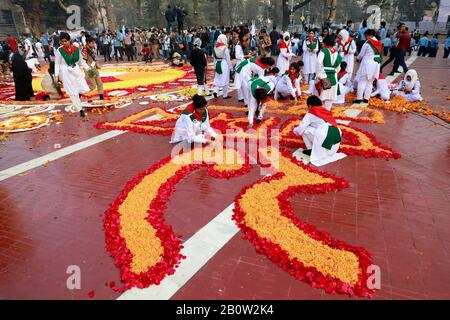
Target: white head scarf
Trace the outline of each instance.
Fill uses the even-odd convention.
[[[418,75],[416,71],[417,70],[411,69],[409,70],[408,70],[404,77],[405,86],[407,90],[411,90],[415,87],[414,86],[418,79]],[[408,81],[407,78],[409,76],[411,77],[411,81]]]
[[[222,34],[218,37],[216,46],[214,49],[215,54],[216,58],[221,59],[224,57],[225,51],[227,48],[227,39],[226,35]]]
[[[342,38],[342,44],[345,45],[349,38],[349,34],[347,30],[344,29],[339,32],[339,36],[343,37]]]
[[[193,42],[193,45],[199,47],[201,47],[202,42],[200,38],[195,38]]]

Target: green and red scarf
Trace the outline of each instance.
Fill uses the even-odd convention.
[[[291,72],[290,70],[285,73],[290,77],[288,78],[290,78],[293,85],[294,85],[296,80],[298,79],[300,75],[300,71],[292,73]]]
[[[194,107],[193,104],[189,104],[182,113],[182,114],[187,115],[189,116],[192,122],[200,121],[201,122],[205,122],[207,118],[207,109],[205,108],[202,114],[200,114],[197,112],[196,112]]]
[[[62,46],[58,49],[60,53],[64,59],[67,64],[67,65],[72,66],[76,64],[79,60],[80,54],[80,52],[79,48],[73,45],[69,49],[64,46]]]
[[[336,144],[341,142],[341,134],[337,126],[336,120],[334,118],[332,112],[328,110],[321,106],[316,106],[309,109],[308,113],[310,113],[330,124],[328,128],[327,135],[322,145],[322,147],[326,149],[331,150],[332,146]]]
[[[336,68],[341,64],[342,60],[342,56],[338,54],[334,63],[332,63],[332,61],[331,54],[335,52],[335,48],[326,48],[321,51],[324,53],[323,67],[324,66],[327,77],[330,81],[332,86],[337,85]]]
[[[343,49],[344,54],[347,55],[349,51],[351,44],[353,40],[350,36],[347,40],[348,41],[344,44],[343,45],[341,41],[338,41],[339,45],[341,45]]]
[[[382,57],[381,59],[380,53],[382,49],[382,42],[376,39],[372,38],[369,38],[367,42],[374,52],[375,56],[374,59],[377,63],[381,63],[382,61]]]
[[[315,50],[317,46],[318,41],[315,37],[312,41],[309,37],[306,41],[306,45],[308,49],[309,48],[311,50]],[[309,40],[309,45],[308,43]]]

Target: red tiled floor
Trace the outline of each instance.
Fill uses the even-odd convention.
[[[400,159],[387,161],[351,156],[320,169],[346,179],[352,186],[339,192],[317,195],[296,194],[291,200],[296,215],[301,219],[350,244],[364,247],[373,254],[375,264],[381,267],[383,288],[375,293],[374,299],[413,299],[450,298],[450,267],[449,156],[450,131],[430,121],[414,114],[404,115],[383,111],[387,123],[382,125],[355,123],[351,124],[373,133],[382,144],[390,146],[402,155]],[[119,136],[2,182],[0,188],[0,299],[25,298],[87,299],[87,291],[95,290],[95,298],[113,299],[119,296],[104,284],[112,280],[120,284],[119,273],[104,247],[104,234],[102,228],[102,214],[130,179],[170,153],[168,137],[130,133]],[[257,252],[238,232],[172,299],[348,299],[344,296],[329,295],[295,279]],[[241,188],[261,178],[257,168],[247,175],[229,181],[208,177],[205,169],[196,170],[178,184],[169,202],[165,216],[177,235],[186,240],[231,203]],[[64,125],[47,127],[37,131],[12,135],[0,149],[0,170],[54,151],[53,143],[61,143],[63,147],[105,132],[91,127],[98,121],[119,119],[143,108],[136,104],[131,107],[99,115],[91,114],[88,122],[80,122],[77,117],[66,117]],[[425,96],[437,105],[441,104],[443,95],[433,95],[433,86],[441,85],[446,74],[434,67],[443,65],[439,60],[419,59],[412,65],[419,71]],[[82,273],[82,289],[71,291],[66,288],[66,270],[69,265],[80,265]],[[202,202],[188,201],[196,196],[203,198]],[[431,72],[425,74],[425,67],[431,63]],[[225,104],[237,103],[234,98]]]

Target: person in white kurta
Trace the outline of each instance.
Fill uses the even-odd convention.
[[[283,34],[283,38],[280,42],[278,47],[279,49],[279,55],[277,61],[277,67],[280,71],[281,75],[282,74],[288,70],[290,65],[290,61],[293,56],[296,56],[292,52],[290,37],[290,35],[288,31]]]
[[[276,75],[277,75],[279,71],[277,67],[275,67],[269,72],[267,76],[257,77],[251,79],[250,82],[249,89],[248,87],[250,99],[248,107],[248,120],[249,124],[248,127],[251,128],[253,124],[255,113],[258,113],[257,119],[257,123],[261,122],[263,118],[265,109],[266,107],[265,102],[267,101],[268,97],[274,90],[276,85],[277,79]]]
[[[343,61],[340,66],[340,71],[338,74],[338,94],[337,99],[333,102],[337,104],[341,104],[345,103],[345,95],[353,90],[352,86],[352,82],[350,80],[350,76],[346,70],[347,62]]]
[[[319,50],[319,41],[315,37],[314,31],[309,31],[307,39],[303,43],[303,61],[304,65],[303,72],[305,79],[309,85],[308,90],[304,93],[312,94],[314,91],[315,76],[317,60],[317,53]]]
[[[418,75],[415,69],[409,69],[405,75],[404,80],[400,81],[400,82],[392,94],[396,95],[400,95],[405,97],[408,102],[422,101],[423,99],[420,93],[421,89],[420,81],[418,79]]]
[[[357,58],[361,62],[356,78],[358,83],[357,90],[357,96],[354,103],[368,102],[372,93],[373,87],[373,81],[379,77],[381,60],[380,53],[382,46],[381,42],[374,36],[375,32],[370,29],[365,32],[367,42],[366,40]]]
[[[319,96],[325,106],[326,110],[331,110],[332,104],[337,98],[338,89],[338,85],[337,74],[340,69],[340,65],[342,58],[334,47],[335,43],[334,38],[330,35],[323,40],[325,48],[320,51],[318,56],[317,63],[317,67],[316,71],[317,77],[316,83],[320,86],[322,79],[329,78],[332,87],[328,89],[324,89],[321,87]]]
[[[277,100],[282,97],[286,97],[290,95],[296,102],[297,98],[301,96],[301,90],[300,85],[301,77],[300,72],[301,67],[300,64],[303,65],[301,61],[297,62],[291,63],[289,70],[283,74],[280,75],[277,80],[275,91],[274,99]]]
[[[235,54],[236,60],[235,69],[239,66],[241,62],[250,57],[248,53],[248,47],[247,47],[243,44],[248,42],[248,40],[247,35],[239,35],[239,41],[237,45],[235,47]],[[243,102],[244,100],[244,95],[240,86],[237,90],[238,92],[238,98],[239,102]],[[235,83],[240,82],[240,73],[235,73],[234,81]],[[246,53],[243,52],[245,51]]]
[[[260,77],[264,76],[266,69],[274,65],[274,60],[270,57],[258,57],[260,58],[245,59],[236,69],[236,74],[239,74],[239,78],[235,79],[235,87],[242,90],[245,105],[248,106],[250,101],[249,90],[249,82],[252,77],[256,76]]]
[[[208,112],[206,108],[207,100],[202,96],[196,94],[193,98],[193,103],[184,110],[175,124],[175,129],[170,143],[174,143],[185,142],[190,144],[193,143],[199,143],[204,144],[216,138],[217,134],[210,125]]]
[[[218,37],[216,45],[214,49],[214,63],[215,67],[214,88],[214,96],[216,99],[220,88],[222,88],[223,92],[223,99],[229,99],[228,93],[228,89],[230,81],[230,71],[232,68],[232,64],[230,59],[230,55],[228,47],[226,35],[222,34]]]
[[[66,107],[66,111],[71,112],[80,112],[81,115],[84,116],[79,95],[87,93],[90,91],[89,87],[85,79],[85,74],[81,71],[80,66],[85,70],[89,72],[90,68],[86,63],[80,51],[81,50],[70,43],[70,36],[66,33],[61,32],[60,37],[62,46],[55,51],[55,74],[57,81],[58,79],[62,81],[64,89],[69,96],[73,104],[73,106]],[[67,57],[71,59],[69,64],[66,60]],[[68,52],[72,52],[71,56]],[[77,55],[79,59],[76,59]]]
[[[375,91],[371,94],[371,97],[377,97],[387,101],[391,99],[390,98],[391,93],[388,86],[387,82],[383,74],[381,73],[380,73],[378,78],[376,81],[376,87]]]
[[[342,136],[342,132],[337,126],[336,122],[333,117],[331,111],[324,109],[320,100],[317,96],[310,96],[307,100],[307,104],[309,109],[300,123],[293,131],[295,135],[301,135],[307,149],[303,151],[303,153],[310,156],[310,162],[316,166],[321,166],[342,159],[347,155],[337,152],[339,148]]]
[[[346,70],[349,75],[351,81],[353,73],[354,67],[354,61],[355,55],[357,48],[355,41],[351,38],[347,30],[344,29],[339,32],[338,37],[339,38],[338,43],[338,52],[342,55],[343,59],[347,64]]]

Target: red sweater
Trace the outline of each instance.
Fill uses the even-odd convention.
[[[11,48],[12,52],[16,53],[17,51],[18,53],[18,48],[15,40],[11,35],[9,38],[8,36],[7,42],[8,40],[8,44]]]
[[[397,47],[399,49],[405,49],[409,51],[411,38],[409,32],[405,31],[400,31],[398,32],[397,32],[396,36],[399,40],[399,44],[398,42]]]

